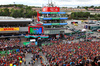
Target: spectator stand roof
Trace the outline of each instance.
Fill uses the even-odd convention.
[[[28,18],[17,18],[9,17],[5,17],[1,16],[0,18],[0,22],[32,22],[32,19]]]

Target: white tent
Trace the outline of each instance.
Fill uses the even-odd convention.
[[[86,31],[86,29],[82,29],[82,32]]]

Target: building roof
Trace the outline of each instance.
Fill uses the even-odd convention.
[[[82,20],[66,20],[69,21],[78,21],[78,22]]]
[[[100,25],[94,24],[86,24],[89,26],[98,26]]]
[[[65,33],[72,33],[74,31],[69,30],[65,30]]]
[[[18,18],[8,17],[0,16],[0,22],[32,22],[32,19],[28,18]]]

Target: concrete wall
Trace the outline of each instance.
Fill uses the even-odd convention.
[[[52,30],[54,29],[50,30],[44,30],[44,34],[60,34],[61,31],[65,31],[63,32],[66,33],[66,29],[56,30]]]
[[[28,32],[28,27],[19,27],[19,31],[23,31],[21,32],[26,31]]]

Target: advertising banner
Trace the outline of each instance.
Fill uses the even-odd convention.
[[[19,28],[17,27],[13,28],[0,28],[0,31],[19,31]]]
[[[42,12],[60,12],[60,8],[58,7],[44,7],[43,9],[42,7]]]
[[[27,45],[31,43],[29,42],[23,42],[23,45]]]
[[[40,15],[38,11],[37,14],[37,21],[39,22],[40,21],[39,18]]]

